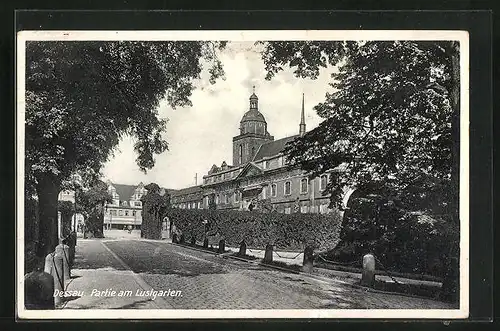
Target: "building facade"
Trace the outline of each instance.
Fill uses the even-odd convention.
[[[107,181],[108,191],[112,197],[112,202],[105,205],[104,222],[104,229],[124,229],[130,225],[133,229],[140,229],[142,222],[142,203],[141,199],[147,192],[142,182],[137,185],[129,185],[113,183],[109,181]],[[174,191],[162,187],[161,190],[166,191],[170,194]],[[160,192],[161,194],[165,192]]]
[[[291,168],[287,165],[284,150],[287,144],[306,132],[304,101],[304,95],[302,100],[301,119],[297,135],[276,140],[268,131],[267,123],[263,114],[259,111],[258,98],[254,91],[249,100],[249,109],[243,116],[240,122],[239,134],[233,138],[233,165],[229,165],[224,161],[220,167],[213,165],[207,175],[203,176],[203,181],[201,185],[177,191],[173,207],[184,208],[208,208],[211,203],[215,203],[217,209],[251,210],[266,207],[285,213],[299,212],[308,213],[327,213],[331,211],[328,207],[329,203],[329,196],[324,194],[331,172],[327,172],[319,177],[310,179],[306,173],[299,168]]]

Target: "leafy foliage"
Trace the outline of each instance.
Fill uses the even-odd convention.
[[[291,166],[299,165],[314,177],[330,169],[337,169],[330,178],[326,192],[331,194],[331,205],[343,208],[342,197],[345,188],[354,186],[367,194],[375,193],[397,205],[400,211],[384,216],[395,226],[370,234],[376,222],[374,215],[363,217],[345,215],[341,247],[354,246],[367,246],[382,252],[393,249],[400,250],[401,259],[413,260],[414,250],[429,251],[427,238],[431,237],[444,243],[447,260],[458,260],[458,194],[460,87],[459,44],[453,41],[407,41],[312,42],[264,42],[263,59],[270,79],[286,66],[293,68],[297,77],[317,79],[321,69],[336,66],[338,70],[332,74],[331,90],[325,95],[325,101],[313,107],[323,120],[320,125],[292,143],[285,149]],[[442,226],[429,227],[416,222],[414,213],[425,214]],[[364,197],[358,197],[358,203],[352,204],[352,215],[363,214],[366,206],[359,202]],[[416,269],[423,270],[418,261],[411,261]],[[457,265],[454,261],[448,265],[457,270]],[[369,203],[371,209],[379,204]]]
[[[375,194],[363,194],[352,199],[349,204],[349,209],[346,211],[341,232],[341,240],[338,246],[328,254],[330,259],[347,263],[361,261],[361,257],[367,253],[373,253],[386,269],[399,272],[418,274],[426,274],[444,278],[446,268],[445,263],[452,243],[458,240],[458,233],[452,222],[440,219],[436,219],[423,212],[410,212],[406,209],[402,208],[400,202]]]
[[[320,250],[331,249],[338,244],[341,221],[339,213],[332,213],[327,215],[317,214],[285,214],[274,212],[261,213],[256,211],[191,210],[179,209],[169,209],[167,215],[181,232],[188,238],[195,236],[199,241],[206,235],[211,236],[218,235],[226,240],[227,245],[239,245],[243,240],[251,247],[264,247],[268,244],[274,244],[277,248],[302,250],[308,245]],[[209,222],[208,231],[205,235],[205,220]]]
[[[165,99],[172,108],[189,106],[195,79],[199,77],[204,63],[208,63],[211,82],[223,75],[221,64],[215,55],[215,48],[223,47],[225,43],[180,41],[160,42],[126,41],[29,41],[26,45],[26,92],[25,96],[26,110],[26,181],[37,187],[37,195],[45,201],[41,205],[40,232],[45,251],[50,252],[55,244],[54,231],[50,225],[57,213],[57,194],[61,188],[61,184],[75,173],[80,173],[86,182],[99,177],[101,167],[115,149],[123,135],[135,136],[138,167],[144,171],[154,166],[154,156],[167,150],[167,143],[161,135],[165,130],[165,119],[158,118],[159,101]]]
[[[148,239],[161,239],[162,221],[166,214],[166,210],[170,207],[170,195],[166,191],[162,196],[160,193],[161,189],[156,183],[152,183],[145,186],[145,189],[149,192],[141,198],[142,204],[142,213],[141,236]]]
[[[104,209],[105,204],[112,202],[112,196],[109,194],[107,185],[102,181],[97,181],[92,187],[87,190],[81,190],[76,193],[76,205],[77,211],[83,215],[85,223],[85,233],[99,238],[103,237]]]
[[[58,204],[58,210],[61,214],[62,235],[65,237],[69,235],[71,231],[71,223],[72,217],[74,214],[75,209],[74,204],[70,201],[59,201]]]

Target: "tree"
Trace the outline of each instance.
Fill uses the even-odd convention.
[[[74,209],[74,204],[70,201],[58,201],[58,210],[61,214],[62,235],[65,237],[69,235],[71,231],[71,224],[73,214],[74,216],[75,207]]]
[[[439,221],[451,223],[454,229],[458,229],[458,196],[459,142],[460,87],[459,46],[457,41],[367,41],[363,42],[265,42],[262,56],[270,79],[286,66],[292,67],[297,77],[317,79],[321,68],[337,66],[339,72],[332,74],[331,92],[327,93],[325,100],[314,108],[323,121],[319,126],[297,139],[286,148],[291,166],[298,165],[315,176],[329,169],[342,169],[333,173],[327,187],[332,206],[342,207],[342,191],[347,186],[355,186],[366,192],[376,192],[399,203],[399,207],[409,212],[420,210]],[[448,248],[448,257],[455,261],[452,269],[457,269],[458,245],[458,236],[455,236]]]
[[[225,43],[171,41],[167,42],[114,41],[110,42],[90,41],[79,42],[55,41],[29,41],[26,45],[26,92],[25,96],[26,112],[26,181],[36,187],[40,208],[40,251],[45,254],[53,250],[57,242],[57,199],[62,183],[75,173],[94,179],[98,177],[102,165],[112,153],[123,135],[133,136],[136,140],[137,164],[143,172],[155,165],[154,155],[164,152],[168,147],[161,134],[165,131],[165,120],[158,118],[157,110],[160,100],[166,100],[171,107],[189,106],[194,79],[199,78],[203,63],[209,63],[210,83],[223,74],[221,65],[215,54],[216,48],[223,47]]]
[[[208,208],[210,210],[216,210],[217,208],[216,200],[215,195],[214,193],[213,193],[209,195]]]
[[[83,215],[85,228],[84,231],[86,237],[89,233],[94,237],[101,238],[103,237],[104,213],[104,206],[108,203],[112,202],[112,196],[109,194],[107,185],[102,181],[98,180],[88,189],[78,191],[76,198],[77,212]]]
[[[170,208],[170,196],[166,190],[164,193],[156,183],[152,183],[145,186],[145,189],[149,192],[141,198],[143,208],[142,209],[142,214],[141,237],[149,239],[161,239],[162,223],[163,219],[166,215],[166,210]]]

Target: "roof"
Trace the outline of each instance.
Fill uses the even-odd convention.
[[[244,114],[240,122],[253,121],[255,121],[266,122],[264,117],[262,113],[255,109],[251,109]]]
[[[287,143],[292,141],[296,138],[300,136],[299,135],[295,135],[293,136],[287,137],[274,141],[269,142],[262,145],[261,146],[258,151],[253,160],[255,161],[270,157],[275,156],[279,154],[283,151],[286,146]]]
[[[112,186],[116,189],[116,193],[120,196],[120,200],[128,200],[132,197],[135,192],[135,190],[138,185],[134,185],[118,184],[112,183]]]
[[[170,193],[171,195],[175,197],[185,195],[196,193],[201,193],[201,185],[196,185],[198,186],[194,186],[176,190]]]

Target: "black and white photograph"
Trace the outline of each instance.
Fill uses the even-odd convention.
[[[333,31],[241,31],[20,31],[17,36],[17,312],[20,319],[118,319],[335,318],[467,318],[469,311],[468,177],[469,165],[468,124],[468,33],[463,31]]]

